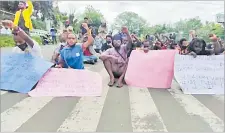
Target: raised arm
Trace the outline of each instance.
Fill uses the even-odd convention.
[[[215,34],[211,34],[210,36],[209,34],[209,37],[212,42],[214,49],[214,51],[213,51],[215,55],[217,55],[221,53],[222,52],[222,48],[220,44],[216,35]]]
[[[83,45],[84,48],[87,48],[89,45],[93,44],[94,40],[91,34],[91,29],[89,29],[87,24],[85,23],[83,23],[82,26],[84,28],[87,30],[88,39]]]
[[[25,41],[29,46],[33,48],[34,44],[34,43],[31,37],[30,37],[21,29],[17,26],[10,20],[4,20],[2,23],[4,26],[9,28],[12,29],[12,33],[15,35],[16,35],[20,36],[24,41],[25,39]]]
[[[128,40],[128,44],[126,46],[128,51],[129,50],[132,48],[132,39],[130,35],[127,27],[123,26],[122,29],[122,33],[126,34]]]
[[[33,5],[31,0],[27,0],[28,8],[25,10],[29,10],[28,11],[30,15],[31,16],[33,12]]]

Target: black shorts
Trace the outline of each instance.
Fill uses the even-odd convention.
[[[120,76],[118,73],[113,72],[114,79],[115,78],[120,78],[121,74]]]

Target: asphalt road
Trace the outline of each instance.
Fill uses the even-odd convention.
[[[100,97],[60,97],[62,98],[48,97],[32,98],[24,94],[12,93],[1,91],[1,132],[56,132],[54,131],[63,132],[69,131],[78,132],[80,131],[85,132],[106,132],[110,131],[117,132],[148,132],[152,131],[173,132],[224,132],[224,96],[208,95],[186,95],[181,92],[177,83],[173,80],[172,88],[167,90],[163,89],[140,88],[125,86],[122,88],[118,88],[114,87],[110,88],[107,86],[108,80],[108,76],[101,62],[94,65],[87,66],[87,69],[98,72],[103,76],[103,95]],[[44,46],[42,48],[44,57],[49,60],[54,50],[54,46]],[[10,48],[0,50],[3,53],[12,51]]]

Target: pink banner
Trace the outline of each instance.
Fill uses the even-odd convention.
[[[174,62],[175,54],[178,52],[175,50],[154,50],[147,52],[149,53],[144,53],[143,51],[137,50],[133,50],[130,57],[126,74],[125,76],[125,80],[128,85],[139,87],[148,88],[163,88],[167,89],[171,87],[174,71]]]
[[[100,96],[102,92],[102,78],[100,74],[87,70],[64,69],[63,69],[51,68],[42,78],[37,85],[35,89],[28,93],[31,97],[51,96],[55,97],[68,96]]]

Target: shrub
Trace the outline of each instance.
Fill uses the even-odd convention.
[[[15,43],[12,36],[10,35],[0,35],[0,47],[14,47],[15,45]],[[32,36],[32,40],[33,39],[39,43],[39,45],[42,45],[42,42],[40,37],[38,36]]]

